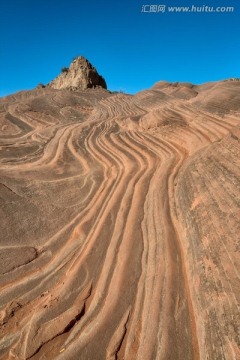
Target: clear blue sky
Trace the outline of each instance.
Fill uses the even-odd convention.
[[[159,80],[178,81],[189,81],[195,83],[200,83],[232,77],[240,77],[240,0],[103,0],[0,0],[0,97],[20,90],[33,88],[40,82],[47,83],[59,74],[61,67],[68,66],[75,55],[84,55],[106,79],[109,90],[122,90],[132,93],[151,86]],[[144,4],[152,5],[163,4],[170,6],[206,5],[211,6],[235,6],[234,13],[142,13],[141,9]]]

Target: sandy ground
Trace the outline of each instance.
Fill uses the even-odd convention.
[[[0,240],[0,360],[14,359],[139,360],[240,359],[239,344],[239,294],[240,171],[240,81],[224,81],[202,85],[158,83],[152,88],[134,95],[112,94],[100,89],[81,92],[47,89],[41,89],[20,93],[0,99],[0,212],[1,229]]]

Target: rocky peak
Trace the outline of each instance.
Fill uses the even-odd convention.
[[[90,88],[102,87],[106,89],[107,87],[106,83],[103,77],[99,75],[95,67],[93,67],[91,63],[85,58],[81,56],[74,58],[69,68],[63,68],[61,74],[49,83],[48,87],[56,89],[82,90]]]

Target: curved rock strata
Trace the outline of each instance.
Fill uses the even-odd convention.
[[[196,86],[189,84],[159,82],[151,89],[134,95],[112,94],[103,89],[72,92],[47,88],[24,92],[0,99],[0,212],[1,225],[0,256],[0,359],[77,359],[111,360],[194,359],[239,359],[239,294],[240,172],[240,83],[235,80]]]

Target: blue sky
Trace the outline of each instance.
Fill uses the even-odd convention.
[[[200,83],[234,77],[240,77],[240,0],[103,0],[0,0],[0,97],[21,90],[34,88],[40,82],[47,83],[59,74],[61,67],[69,65],[75,55],[84,55],[95,66],[100,74],[104,76],[110,90],[121,90],[132,93],[151,87],[158,80],[179,81],[188,81],[194,83]],[[214,6],[234,6],[236,10],[232,13],[141,13],[142,5],[154,5],[163,4],[170,6],[199,6],[203,5]]]

